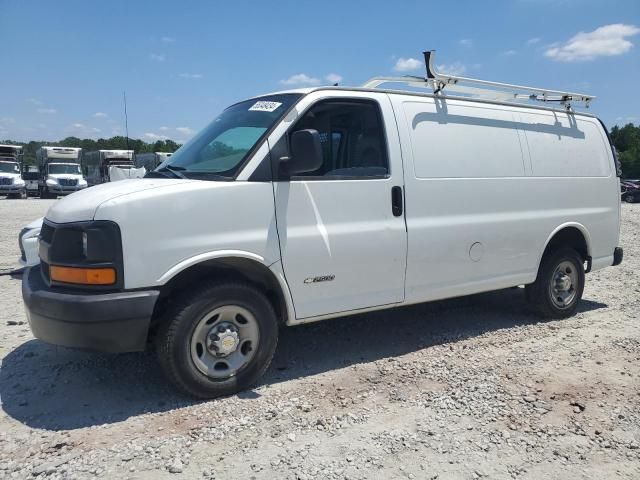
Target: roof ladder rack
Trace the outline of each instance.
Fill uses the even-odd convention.
[[[573,103],[581,103],[586,109],[596,97],[590,95],[496,82],[452,75],[437,72],[433,66],[435,51],[423,51],[427,73],[425,77],[414,76],[392,77],[375,77],[363,84],[363,88],[376,88],[382,84],[393,83],[399,83],[415,88],[427,88],[432,89],[434,95],[443,95],[445,90],[468,95],[472,97],[500,101],[526,101],[555,102],[564,106],[567,110],[571,112]]]

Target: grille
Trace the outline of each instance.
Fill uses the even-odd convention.
[[[12,185],[12,183],[13,183],[11,178],[0,178],[0,185]]]
[[[48,223],[43,223],[42,228],[41,226],[40,238],[45,242],[50,244],[52,240],[54,231],[54,228],[47,224]]]
[[[60,179],[59,182],[61,186],[71,187],[72,186],[76,186],[78,181],[77,179]]]

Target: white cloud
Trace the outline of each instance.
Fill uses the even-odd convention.
[[[627,52],[633,47],[633,43],[626,38],[640,34],[640,28],[634,25],[620,24],[610,24],[598,28],[591,32],[580,32],[568,40],[565,44],[557,45],[552,45],[546,50],[544,55],[554,60],[563,62],[584,61],[592,60],[601,56],[614,56],[623,54]]]
[[[162,126],[158,129],[161,131],[168,131],[169,129],[170,128],[166,126]]]
[[[5,125],[11,124],[15,124],[15,119],[11,117],[4,117],[0,118],[0,124]]]
[[[413,71],[419,69],[423,67],[423,62],[419,60],[412,58],[406,58],[400,57],[397,61],[393,69],[399,72],[406,72]]]
[[[72,127],[78,129],[84,129],[87,127],[84,124],[80,123],[76,123],[72,124]]]
[[[143,134],[144,137],[150,140],[156,141],[159,140],[164,140],[168,139],[168,136],[156,134],[152,132],[148,132]]]
[[[185,73],[181,73],[180,72],[179,77],[189,79],[199,79],[203,78],[203,75],[201,74]]]
[[[538,37],[534,37],[527,40],[526,44],[529,45],[533,45],[539,43],[541,40],[542,39]]]
[[[517,55],[517,51],[512,49],[502,52],[502,55],[505,56],[512,56]]]
[[[322,82],[317,78],[311,77],[303,73],[293,75],[286,79],[280,81],[279,83],[284,85],[291,86],[311,86],[318,85]]]
[[[638,119],[638,117],[632,116],[628,116],[626,117],[617,117],[615,121],[616,121],[616,123],[624,124],[631,123],[637,123]]]
[[[109,116],[106,113],[102,112],[97,112],[93,114],[93,117],[98,118],[105,118]]]
[[[436,69],[439,73],[453,75],[462,75],[466,70],[466,66],[459,62],[455,62],[450,64],[441,64],[436,66]]]
[[[166,60],[166,56],[163,54],[152,53],[151,55],[150,53],[150,59],[154,61],[160,62],[164,62]]]
[[[47,114],[53,114],[57,113],[57,110],[52,108],[39,108],[36,110],[40,113]]]
[[[175,130],[180,133],[186,135],[192,135],[196,133],[195,130],[192,129],[188,127],[176,127]]]
[[[165,36],[161,38],[161,41],[165,43],[175,43],[176,39],[173,37]]]
[[[344,78],[340,75],[335,73],[329,73],[325,78],[328,83],[333,84],[340,83],[343,79]]]
[[[34,98],[29,98],[25,100],[27,101],[27,102],[37,106],[42,106],[43,104],[43,102],[38,99]]]
[[[469,47],[473,45],[473,40],[471,39],[466,38],[458,41],[459,45],[467,47]]]

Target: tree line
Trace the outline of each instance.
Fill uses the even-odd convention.
[[[136,153],[159,152],[173,152],[178,149],[181,145],[169,139],[165,140],[159,140],[153,143],[148,143],[138,139],[127,138],[122,136],[117,136],[107,139],[82,139],[71,136],[57,142],[45,141],[30,141],[26,143],[8,140],[0,141],[0,143],[6,144],[21,145],[24,147],[24,161],[25,165],[35,164],[36,151],[43,146],[78,147],[85,151],[106,150],[132,150]]]
[[[640,179],[640,125],[636,126],[630,123],[622,127],[614,126],[611,130],[610,134],[612,141],[618,152],[618,156],[622,166],[623,178],[636,179]]]
[[[148,143],[138,139],[133,139],[120,136],[116,136],[108,139],[82,139],[75,137],[68,137],[58,142],[32,141],[27,143],[5,140],[0,143],[20,145],[24,145],[24,160],[27,165],[35,163],[35,153],[38,148],[45,145],[68,147],[79,147],[87,151],[106,149],[131,149],[137,153],[156,152],[173,152],[179,148],[179,144],[171,140],[159,140],[153,143]],[[610,135],[613,143],[616,148],[622,166],[623,178],[640,178],[640,127],[630,123],[622,127],[614,126],[611,130]]]

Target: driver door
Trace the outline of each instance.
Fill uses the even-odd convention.
[[[314,129],[320,133],[323,163],[317,170],[274,182],[277,223],[284,273],[291,291],[297,320],[403,302],[407,245],[407,234],[402,204],[403,173],[397,129],[387,94],[364,94],[360,97],[352,93],[332,92],[331,98],[322,98],[318,91],[307,108],[289,130]],[[274,149],[272,156],[276,157],[279,149]],[[288,141],[285,135],[278,144]]]

